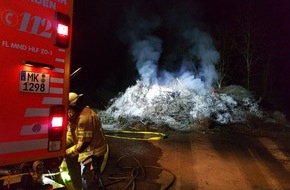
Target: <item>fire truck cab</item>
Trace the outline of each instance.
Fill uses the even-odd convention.
[[[0,0],[0,85],[1,90],[0,95],[0,190],[17,189],[25,190],[58,189],[64,188],[61,185],[57,186],[54,179],[60,173],[59,167],[65,154],[65,147],[69,88],[72,27],[72,22],[73,0]]]

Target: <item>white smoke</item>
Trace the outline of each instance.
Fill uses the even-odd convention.
[[[175,54],[182,53],[183,58],[179,62],[171,63],[174,64],[180,65],[180,68],[174,71],[170,71],[165,68],[159,69],[160,59],[162,56],[167,57],[166,52],[162,51],[163,47],[162,47],[164,40],[160,34],[160,36],[154,35],[154,32],[163,26],[160,17],[145,17],[141,18],[135,10],[128,13],[127,27],[121,34],[126,35],[126,43],[129,43],[130,49],[130,53],[133,57],[133,60],[136,64],[136,68],[143,83],[147,85],[159,84],[166,85],[178,78],[187,88],[201,92],[210,90],[213,83],[218,79],[218,75],[215,69],[215,65],[219,59],[219,54],[215,49],[213,41],[210,35],[200,29],[191,23],[190,24],[184,23],[183,24],[191,27],[185,27],[184,31],[177,30],[177,34],[172,35],[181,35],[178,37],[184,44],[177,43],[176,46],[190,47],[184,52],[177,52]],[[181,55],[175,55],[175,57],[180,57]]]
[[[205,87],[209,89],[213,83],[214,81],[218,79],[218,75],[215,69],[214,65],[218,62],[219,58],[219,54],[215,49],[214,44],[212,39],[207,33],[203,32],[196,28],[194,28],[194,29],[190,31],[186,31],[184,34],[185,39],[189,41],[191,43],[196,45],[191,49],[190,48],[190,52],[193,56],[197,56],[200,60],[200,63],[201,67],[199,71],[199,76],[200,78],[204,78]]]
[[[152,36],[148,36],[150,37],[146,37],[146,39],[132,43],[132,54],[134,57],[136,62],[136,66],[143,82],[148,85],[156,82],[157,74],[157,64],[159,60],[161,52],[161,41],[159,38]]]
[[[103,122],[110,123],[117,123],[119,127],[133,124],[137,122],[141,122],[147,125],[154,124],[161,126],[166,126],[178,130],[190,130],[194,128],[194,123],[202,118],[210,118],[218,123],[224,124],[243,121],[248,110],[259,115],[260,113],[255,101],[246,104],[244,100],[238,101],[226,94],[220,93],[212,93],[212,85],[218,79],[218,75],[215,66],[219,59],[219,54],[216,50],[212,39],[210,35],[188,19],[175,20],[179,17],[174,17],[174,22],[163,20],[169,23],[170,29],[165,37],[161,35],[156,35],[159,28],[163,26],[160,17],[139,17],[136,10],[132,12],[127,22],[127,28],[120,33],[125,35],[125,42],[129,44],[130,52],[136,65],[140,78],[134,86],[128,87],[126,91],[118,97],[112,100],[110,106],[103,112],[101,112]],[[181,25],[174,27],[173,23]],[[165,40],[171,40],[169,43]],[[172,68],[166,68],[167,65]]]

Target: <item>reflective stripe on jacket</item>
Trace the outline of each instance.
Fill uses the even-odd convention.
[[[107,145],[103,131],[101,121],[98,115],[91,109],[87,105],[81,112],[75,123],[70,123],[70,129],[67,134],[67,140],[70,141],[66,143],[72,142],[74,145],[67,149],[66,152],[67,156],[72,156],[79,155],[78,160],[80,162],[84,161],[87,158],[92,155],[101,156],[105,154],[107,150]],[[85,144],[89,144],[88,145],[83,152],[81,149]]]

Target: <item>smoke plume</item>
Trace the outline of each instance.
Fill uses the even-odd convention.
[[[181,82],[183,86],[191,90],[197,91],[201,93],[210,89],[215,81],[219,78],[214,65],[218,62],[219,54],[215,49],[213,41],[211,37],[195,20],[192,14],[186,13],[181,9],[175,9],[163,11],[158,14],[154,12],[139,11],[137,7],[133,7],[128,13],[126,19],[126,24],[122,31],[122,40],[128,44],[130,48],[130,54],[136,64],[136,68],[143,83],[147,85],[167,85],[177,79]]]
[[[262,115],[254,99],[249,96],[242,97],[240,92],[236,99],[225,91],[224,93],[210,92],[214,83],[219,77],[215,69],[215,65],[219,59],[219,53],[215,50],[214,43],[211,37],[200,23],[196,22],[192,16],[185,11],[184,7],[174,7],[173,12],[169,9],[159,9],[158,14],[145,14],[137,9],[132,9],[129,13],[127,18],[125,27],[120,34],[122,34],[122,40],[128,44],[130,48],[130,53],[136,66],[140,79],[136,81],[136,85],[127,88],[125,92],[111,101],[110,105],[103,113],[101,111],[102,121],[112,126],[119,128],[127,128],[137,123],[153,127],[162,127],[167,126],[175,130],[189,130],[198,129],[198,121],[210,120],[220,124],[245,121],[247,114],[249,110],[257,115]],[[246,92],[238,87],[232,87],[228,91],[233,91]]]

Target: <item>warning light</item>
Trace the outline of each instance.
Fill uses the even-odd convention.
[[[61,35],[68,36],[68,26],[62,24],[58,24],[57,31],[58,34]]]
[[[59,12],[57,12],[55,16],[55,17],[57,24],[55,29],[54,38],[54,45],[58,47],[65,48],[69,47],[69,41],[70,35],[69,37],[70,29],[70,18],[69,16]]]

